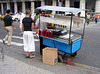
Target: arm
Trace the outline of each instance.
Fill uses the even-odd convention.
[[[22,32],[24,32],[24,24],[22,22]]]
[[[19,19],[15,22],[17,23],[19,23],[17,22],[21,19],[17,18]]]
[[[34,24],[35,23],[32,23],[32,29],[37,29],[38,28],[37,24],[35,27]]]
[[[6,30],[5,25],[5,21],[4,24],[4,30]]]
[[[39,19],[37,19],[35,25],[36,23],[35,29],[38,29],[39,23]]]
[[[36,22],[36,17],[34,17],[34,22]]]
[[[12,25],[14,29],[15,31],[16,29],[13,22],[12,21]]]

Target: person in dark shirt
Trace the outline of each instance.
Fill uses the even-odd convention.
[[[6,12],[7,14],[4,18],[4,30],[8,31],[7,32],[7,34],[5,38],[4,37],[3,41],[4,45],[6,40],[7,40],[8,37],[8,45],[7,43],[8,46],[11,45],[12,34],[13,32],[12,25],[15,31],[17,29],[15,28],[13,23],[12,18],[10,15],[11,14],[10,10],[7,10]]]
[[[26,16],[27,17],[23,18],[22,22],[22,26],[23,38],[24,50],[26,53],[26,58],[30,58],[28,57],[33,58],[35,57],[36,56],[31,54],[34,52],[35,52],[35,44],[33,34],[32,29],[37,28],[37,26],[34,27],[34,22],[30,16],[31,14],[30,10],[26,10]],[[30,53],[30,55],[27,54]]]

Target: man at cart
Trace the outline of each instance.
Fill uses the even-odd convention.
[[[40,34],[40,31],[44,31],[42,30],[47,29],[47,23],[40,20],[40,19],[39,17],[36,21],[36,27],[37,25],[40,30],[39,32]],[[45,11],[42,11],[41,14],[41,16],[45,16]],[[42,40],[40,36],[40,43],[41,45]],[[43,51],[40,49],[41,53]],[[41,46],[40,44],[40,48],[43,47]]]
[[[77,51],[80,50],[83,38],[84,38],[84,35],[85,31],[84,33],[85,28],[85,24],[84,19],[80,18],[82,19],[74,17],[73,16],[72,14],[74,13],[78,13],[77,14],[82,11],[84,11],[82,9],[70,8],[63,7],[53,6],[43,6],[36,8],[39,9],[44,10],[59,11],[70,12],[71,13],[71,17],[60,16],[63,18],[58,17],[50,18],[46,17],[48,18],[44,17],[40,17],[40,30],[41,28],[41,23],[42,19],[44,22],[51,23],[59,24],[66,25],[67,27],[67,24],[69,28],[68,34],[69,32],[68,38],[64,39],[63,37],[62,39],[56,38],[57,39],[52,38],[48,38],[48,35],[46,38],[44,34],[42,37],[42,32],[41,30],[40,43],[40,53],[42,56],[42,49],[47,46],[51,47],[56,48],[60,51],[64,52],[65,54],[64,55],[65,57],[66,53],[69,54],[74,57],[75,56],[77,55]],[[83,23],[84,23],[84,27],[81,29],[83,29],[81,34],[80,34],[77,32],[73,33],[75,32],[72,33],[75,34],[72,38],[71,36],[72,32],[72,24],[73,20],[74,22]],[[43,31],[43,35],[45,32],[46,31]],[[70,22],[68,24],[66,22]]]
[[[36,24],[40,30],[40,31],[44,31],[42,30],[47,29],[47,23],[42,21],[38,18],[36,21]],[[41,14],[41,16],[45,16],[45,11],[42,11]],[[40,21],[41,22],[39,22],[39,21]],[[39,24],[40,23],[40,26]]]

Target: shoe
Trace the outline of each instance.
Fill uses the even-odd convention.
[[[36,33],[36,37],[39,38],[39,35],[37,34]]]
[[[3,44],[5,44],[5,41],[3,39]]]
[[[31,55],[33,56],[30,56],[30,59],[35,58],[35,55]]]
[[[7,44],[8,47],[12,45],[9,45]]]
[[[20,35],[23,35],[23,32],[21,32]]]
[[[26,55],[25,58],[29,58],[29,55]]]

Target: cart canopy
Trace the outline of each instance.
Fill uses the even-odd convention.
[[[65,12],[78,13],[82,11],[83,11],[83,9],[75,8],[70,8],[72,7],[68,8],[70,7],[65,7],[53,6],[40,6],[42,7],[37,7],[37,9],[45,10],[58,11]]]
[[[71,18],[71,16],[66,16],[58,15],[54,15],[54,18],[50,17],[46,17],[40,16],[40,17],[43,22],[52,23],[62,25],[68,26],[66,27],[70,28],[70,26],[71,20],[70,22]],[[68,12],[77,14],[78,13],[85,10],[77,8],[75,8],[64,7],[54,6],[40,6],[42,7],[37,7],[37,9],[46,10],[57,11]],[[85,22],[84,18],[73,17],[72,21],[72,25],[73,27],[73,23],[76,22],[84,23]]]
[[[70,21],[71,17],[69,16],[62,16],[58,15],[56,16],[54,17],[56,18],[46,17],[40,16],[41,20],[44,22],[57,24],[67,26],[67,28],[70,28]],[[83,18],[81,18],[73,17],[72,25],[73,27],[73,22],[77,22],[84,23],[85,22]],[[58,19],[58,17],[59,17],[59,18]]]

